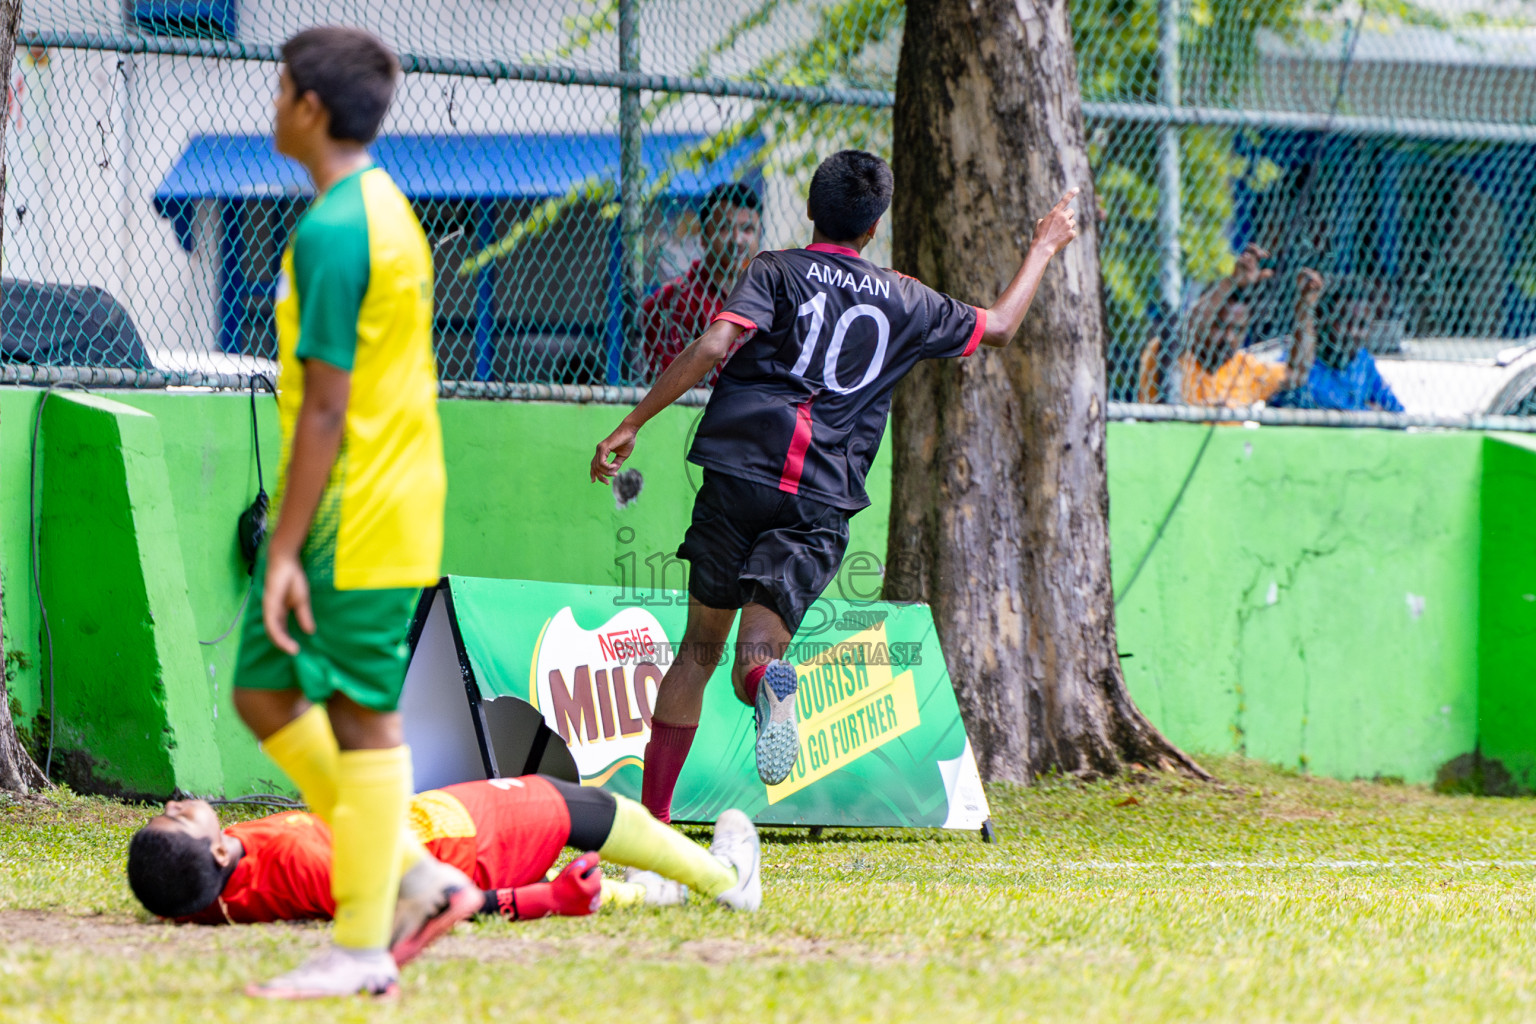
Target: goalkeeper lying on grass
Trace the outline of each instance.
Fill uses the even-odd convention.
[[[709,851],[654,818],[640,804],[605,791],[535,775],[459,784],[415,795],[409,805],[409,827],[434,857],[463,871],[484,891],[481,913],[520,919],[592,913],[601,903],[668,905],[682,902],[688,887],[734,910],[754,910],[760,905],[759,846],[755,828],[741,811],[727,810],[718,821]],[[128,853],[128,879],[137,898],[152,913],[186,923],[220,924],[332,918],[331,833],[319,818],[303,812],[286,812],[222,828],[212,807],[203,800],[172,801],[133,836]],[[402,965],[421,953],[408,936],[395,935],[390,950]],[[543,879],[566,846],[585,852],[551,882]],[[598,855],[630,869],[624,883],[601,880]]]

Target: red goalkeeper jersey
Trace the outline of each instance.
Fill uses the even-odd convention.
[[[570,835],[570,813],[558,791],[539,776],[467,782],[413,796],[408,813],[411,828],[433,856],[462,870],[482,889],[517,887],[541,880],[556,860]],[[331,918],[335,907],[331,891],[331,834],[322,820],[304,812],[287,812],[231,826],[225,832],[240,840],[244,853],[216,902],[200,912],[177,920],[202,924],[246,923]]]

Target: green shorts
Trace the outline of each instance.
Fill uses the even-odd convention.
[[[255,567],[255,582],[242,621],[240,646],[234,682],[235,687],[268,690],[299,689],[313,703],[322,704],[339,692],[363,707],[382,713],[396,710],[404,684],[408,655],[406,636],[421,590],[413,588],[338,591],[330,586],[311,583],[311,605],[317,631],[313,636],[303,632],[290,614],[289,631],[299,644],[299,654],[290,656],[277,648],[266,633],[261,610],[266,560],[262,558]]]

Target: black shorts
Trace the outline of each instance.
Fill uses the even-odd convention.
[[[692,521],[677,554],[690,562],[689,591],[694,599],[711,608],[737,609],[752,601],[776,611],[793,635],[807,611],[835,577],[847,548],[849,512],[769,486],[706,469],[693,511]]]
[[[565,845],[581,851],[598,851],[606,844],[616,817],[617,805],[612,795],[596,786],[584,786],[545,775],[538,776],[552,786],[565,801],[571,823],[570,832]]]

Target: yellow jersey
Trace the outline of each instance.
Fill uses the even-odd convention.
[[[279,355],[278,406],[283,440],[278,508],[304,389],[304,360],[316,359],[351,372],[351,387],[341,448],[306,541],[302,559],[311,581],[346,590],[427,586],[439,579],[446,489],[432,338],[432,256],[427,239],[406,198],[382,169],[370,166],[335,183],[302,215],[283,257],[275,304]]]

